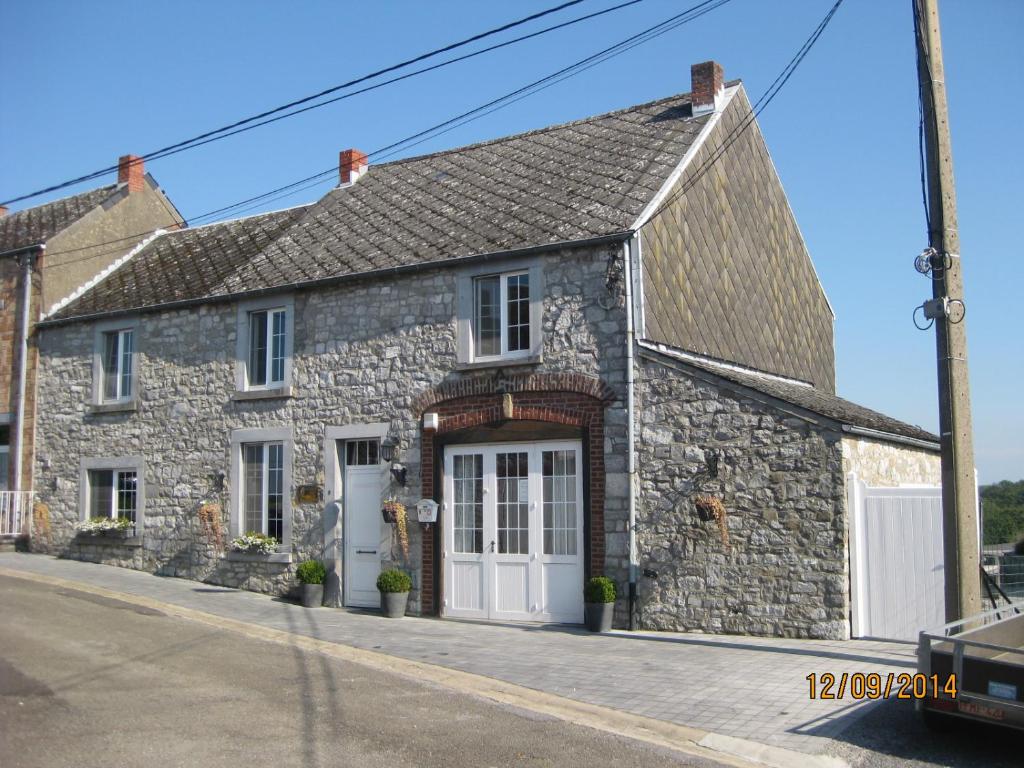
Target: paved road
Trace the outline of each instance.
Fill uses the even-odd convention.
[[[672,752],[346,662],[316,652],[263,641],[171,616],[153,609],[81,591],[0,576],[0,761],[7,768],[81,766],[300,766],[308,768],[323,766],[612,766],[719,766],[713,762]]]

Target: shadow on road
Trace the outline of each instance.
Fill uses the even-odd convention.
[[[939,765],[954,768],[1019,768],[1024,760],[1024,739],[1020,731],[948,717],[936,729],[929,729],[914,708],[913,701],[890,699],[870,708],[865,714],[849,714],[855,721],[837,734],[833,731],[830,735],[834,742],[829,752],[844,759],[854,768],[861,766],[881,767]],[[800,733],[814,733],[814,725]]]

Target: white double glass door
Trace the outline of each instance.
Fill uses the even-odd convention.
[[[446,448],[442,513],[444,532],[444,578],[443,615],[455,617],[575,623],[583,622],[582,583],[583,579],[582,456],[579,442],[548,442],[497,445],[453,446]]]

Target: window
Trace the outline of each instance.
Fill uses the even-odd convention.
[[[244,533],[256,532],[271,536],[282,542],[284,537],[284,443],[269,443],[242,444],[243,478],[243,507]]]
[[[141,455],[115,458],[106,457],[96,458],[82,458],[80,465],[80,493],[79,500],[80,518],[84,520],[98,516],[131,520],[137,535],[142,535],[144,528],[145,493],[144,488],[145,462]]]
[[[230,534],[232,538],[251,533],[259,533],[277,538],[279,544],[277,553],[268,556],[274,562],[291,562],[291,545],[293,480],[292,457],[294,440],[291,426],[238,429],[231,432],[231,452],[230,495],[231,501]]]
[[[89,517],[98,516],[116,518],[128,518],[135,524],[138,507],[138,479],[137,472],[133,470],[88,470],[89,492]]]
[[[238,336],[237,353],[238,367],[236,387],[239,392],[249,391],[257,393],[264,390],[270,397],[291,385],[293,301],[278,297],[263,301],[242,302],[238,308]]]
[[[538,361],[542,347],[541,330],[543,299],[542,273],[538,263],[525,268],[503,271],[486,270],[464,271],[458,280],[459,297],[458,326],[458,357],[460,363],[492,364],[506,360],[519,361],[529,358],[531,362]]]
[[[130,400],[133,395],[133,371],[134,331],[130,329],[103,332],[102,367],[102,402],[118,402]]]
[[[283,308],[263,310],[248,313],[249,337],[249,354],[247,364],[247,382],[249,387],[278,387],[284,384],[286,322],[286,312]]]
[[[542,451],[543,501],[543,554],[562,555],[575,555],[577,542],[576,457],[575,450],[562,450],[558,451]]]
[[[139,393],[139,361],[137,351],[137,321],[122,319],[100,322],[95,326],[92,405],[100,412],[111,410],[131,410],[135,408]]]
[[[379,463],[379,455],[380,441],[375,439],[369,439],[365,440],[355,440],[346,442],[346,466],[364,466],[375,465]]]
[[[530,347],[529,292],[529,277],[527,273],[484,276],[474,279],[474,320],[473,324],[475,357],[480,358],[529,353]]]

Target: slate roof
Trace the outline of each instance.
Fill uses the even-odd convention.
[[[689,94],[682,94],[633,107],[470,146],[369,167],[368,171],[350,187],[335,189],[318,202],[299,223],[236,275],[232,288],[240,292],[376,270],[613,235],[627,231],[672,172],[710,117],[691,117]]]
[[[118,188],[117,183],[5,215],[0,218],[0,252],[12,250],[40,243],[44,243],[108,199]]]
[[[99,280],[95,285],[53,313],[47,320],[86,316],[116,310],[124,311],[226,293],[225,286],[236,272],[306,212],[308,205],[197,227],[162,233],[151,240],[121,265]]]
[[[673,361],[710,373],[716,376],[797,406],[803,409],[826,417],[842,424],[932,443],[938,445],[939,437],[921,428],[890,417],[809,385],[771,375],[737,370],[732,366],[718,364],[709,360],[694,360],[689,354],[679,355],[663,344],[657,350],[644,343],[643,348],[667,357]]]

